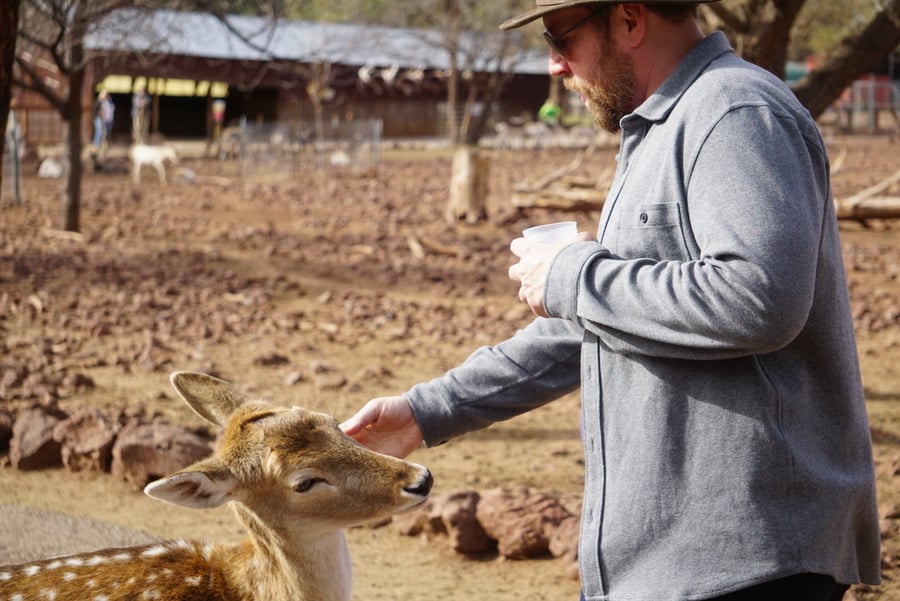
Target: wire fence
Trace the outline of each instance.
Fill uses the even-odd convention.
[[[886,113],[892,119],[894,128],[900,128],[900,82],[884,77],[873,76],[865,79],[859,79],[847,88],[835,105],[838,112],[841,125],[844,129],[875,132],[882,129],[881,117]]]
[[[373,120],[333,123],[318,125],[308,122],[276,122],[255,124],[243,121],[237,126],[224,129],[217,143],[217,155],[220,160],[238,160],[242,177],[267,176],[275,171],[292,176],[310,169],[330,169],[362,173],[375,173],[381,160],[382,120]]]

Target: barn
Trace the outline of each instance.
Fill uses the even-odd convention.
[[[223,127],[244,120],[253,123],[326,122],[379,120],[383,137],[421,137],[445,135],[448,90],[451,61],[443,32],[351,24],[301,21],[271,21],[258,17],[231,15],[222,19],[206,13],[163,11],[140,12],[123,10],[115,13],[91,32],[85,43],[90,58],[84,92],[84,133],[90,137],[92,99],[101,88],[109,91],[116,106],[113,139],[130,139],[132,94],[136,87],[145,87],[152,99],[150,130],[172,139],[210,139],[217,129],[213,110],[224,108]],[[490,101],[498,119],[536,113],[549,91],[550,79],[546,71],[546,53],[524,49],[498,63],[485,38],[473,36],[464,39],[457,57],[461,98],[474,88],[477,108],[481,86],[498,71],[510,72],[499,96]],[[60,139],[59,117],[35,95],[24,94],[18,104],[30,143],[51,143]]]

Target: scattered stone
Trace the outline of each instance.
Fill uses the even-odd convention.
[[[12,436],[13,416],[8,412],[0,409],[0,455],[4,455],[8,453],[10,440]]]
[[[182,469],[212,453],[211,445],[197,435],[182,428],[166,424],[142,424],[138,422],[131,422],[122,429],[112,449],[112,475],[129,483],[136,490],[142,490],[149,482]]]
[[[462,554],[471,555],[483,553],[494,548],[496,543],[488,535],[477,519],[476,510],[481,496],[476,491],[457,491],[442,496],[434,501],[434,512],[439,518],[448,535],[451,547],[455,551]]]
[[[342,372],[325,372],[323,373],[319,373],[314,376],[315,387],[319,390],[337,390],[343,388],[347,383],[347,378]]]
[[[76,372],[67,374],[63,377],[57,392],[61,397],[66,397],[78,392],[95,389],[96,387],[94,380],[85,374]]]
[[[302,371],[296,370],[289,373],[285,376],[284,381],[285,385],[289,387],[293,386],[301,382],[306,381],[306,375]]]
[[[12,436],[10,440],[10,460],[13,467],[22,471],[44,469],[61,466],[61,444],[53,438],[53,431],[57,424],[66,417],[65,413],[52,407],[41,405],[36,405],[21,412],[12,427]]]
[[[571,562],[576,562],[578,555],[578,545],[580,525],[580,517],[576,515],[572,515],[563,519],[556,528],[552,530],[549,539],[548,549],[554,557],[561,558]]]
[[[54,427],[53,437],[61,446],[61,457],[63,465],[72,471],[90,470],[107,472],[111,470],[112,450],[118,433],[122,427],[123,414],[119,412],[85,408],[78,410]]]
[[[286,356],[276,353],[270,353],[255,358],[253,362],[254,365],[268,367],[286,365],[291,361]]]
[[[428,501],[415,511],[393,516],[393,526],[402,534],[410,536],[424,535],[430,538],[438,536],[447,536],[451,548],[456,552],[467,555],[477,555],[496,548],[496,541],[489,537],[476,519],[476,509],[480,496],[476,491],[466,491],[462,490],[431,496]]]
[[[522,559],[552,555],[576,564],[579,518],[568,510],[555,498],[548,494],[521,489],[492,489],[482,494],[468,489],[433,496],[416,511],[394,516],[393,525],[400,533],[410,536],[424,535],[428,537],[447,536],[451,549],[464,555],[477,555],[496,550],[503,558]]]
[[[326,361],[314,361],[309,364],[309,369],[313,374],[314,384],[318,390],[337,390],[343,388],[348,382],[347,376],[336,366]]]
[[[521,489],[512,490],[502,489],[495,489],[483,493],[477,509],[478,520],[489,535],[497,540],[499,553],[504,557],[512,559],[521,559],[545,555],[549,553],[549,542],[553,532],[564,520],[572,515],[559,501],[548,494]]]

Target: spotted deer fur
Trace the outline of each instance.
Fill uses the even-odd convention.
[[[433,477],[424,467],[370,451],[343,434],[335,418],[296,407],[289,409],[246,398],[224,381],[203,374],[178,372],[170,378],[176,390],[200,416],[225,429],[216,454],[147,486],[144,493],[161,500],[186,507],[205,509],[228,503],[248,533],[245,542],[234,545],[177,541],[138,547],[99,551],[0,568],[0,601],[207,601],[349,601],[351,561],[342,529],[374,519],[381,519],[425,501]]]

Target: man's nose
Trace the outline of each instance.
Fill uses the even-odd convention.
[[[563,76],[571,74],[569,66],[564,56],[552,50],[549,52],[548,67],[548,71],[551,77]]]

